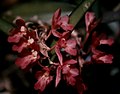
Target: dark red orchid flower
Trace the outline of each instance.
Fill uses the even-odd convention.
[[[37,74],[37,79],[39,80],[35,83],[34,87],[36,91],[37,90],[43,91],[49,83],[53,80],[53,76],[50,75],[49,71],[44,71],[46,72],[42,71],[39,71],[35,74]],[[43,74],[43,72],[44,72],[44,73]]]
[[[92,59],[96,61],[98,63],[112,63],[113,56],[110,54],[106,54],[106,53],[99,50],[93,48],[92,50],[93,56],[92,54]]]
[[[8,42],[13,43],[12,49],[13,51],[17,51],[19,55],[20,56],[16,59],[15,64],[22,69],[30,69],[30,67],[33,72],[36,72],[37,81],[34,85],[34,90],[44,91],[46,87],[54,78],[55,76],[55,87],[57,87],[61,80],[65,80],[68,85],[71,85],[77,88],[79,94],[82,94],[85,89],[86,91],[86,87],[82,80],[81,73],[82,67],[89,62],[90,62],[90,64],[94,62],[111,64],[114,57],[110,54],[105,52],[98,49],[99,46],[103,45],[111,46],[114,42],[112,38],[109,38],[105,36],[105,34],[98,35],[98,33],[96,32],[91,32],[95,29],[99,22],[99,20],[96,20],[95,14],[92,12],[86,12],[85,17],[86,30],[86,34],[82,34],[79,30],[73,30],[73,25],[69,24],[69,16],[61,16],[61,9],[59,8],[54,14],[52,18],[52,23],[48,25],[46,25],[46,23],[42,23],[42,21],[26,22],[22,19],[20,19],[22,18],[16,19],[15,25],[16,24],[15,28],[11,29],[11,33],[9,37],[8,38]],[[34,70],[33,66],[35,65],[39,67],[40,68]],[[49,26],[49,29],[45,27]]]
[[[76,56],[77,54],[76,44],[76,40],[72,39],[70,39],[66,40],[65,38],[61,38],[61,40],[60,38],[55,47],[55,51],[62,66],[62,60],[63,62],[62,57],[62,55],[60,51],[62,50],[69,54],[73,56]]]
[[[86,12],[85,17],[86,31],[88,33],[89,33],[96,27],[99,22],[99,20],[97,21],[94,13],[92,12]]]
[[[37,61],[40,57],[41,56],[39,56],[37,51],[32,50],[30,55],[29,53],[27,56],[17,58],[15,62],[16,65],[22,69],[27,69],[25,68],[29,67],[29,65],[31,65]]]
[[[74,85],[75,85],[76,79],[75,81],[75,77],[79,75],[79,70],[76,68],[72,68],[71,66],[77,63],[77,61],[72,59],[71,59],[69,60],[68,60],[64,62],[63,61],[63,65],[59,65],[57,68],[56,75],[56,85],[54,86],[57,86],[58,85],[60,81],[62,76],[60,75],[63,75],[64,79],[65,80],[69,83],[67,84]]]
[[[69,19],[69,17],[67,16],[62,16],[61,18],[61,9],[58,9],[54,14],[52,20],[52,22],[51,31],[53,35],[59,38],[63,36],[64,35],[66,35],[64,34],[72,30],[73,29],[73,25],[69,24],[68,25]],[[60,33],[58,30],[59,28],[61,31]],[[61,34],[61,32],[62,32],[62,33]]]

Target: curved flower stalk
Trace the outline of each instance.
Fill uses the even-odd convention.
[[[79,35],[80,30],[73,30],[73,26],[69,23],[69,17],[67,16],[62,16],[61,18],[61,9],[58,9],[54,14],[52,20],[52,24],[50,25],[43,22],[43,24],[39,23],[39,20],[35,22],[35,21],[26,22],[22,19],[17,19],[16,22],[16,27],[11,30],[11,34],[8,38],[8,42],[10,42],[14,44],[12,48],[14,50],[12,51],[17,51],[19,55],[17,59],[16,60],[15,64],[22,69],[32,69],[34,70],[33,66],[38,66],[41,68],[35,69],[37,80],[34,86],[35,90],[40,90],[41,92],[44,91],[48,84],[49,84],[53,81],[55,81],[55,86],[56,88],[59,84],[61,80],[65,80],[67,84],[77,88],[79,94],[82,94],[85,89],[86,91],[86,87],[83,82],[81,74],[82,67],[84,67],[84,64],[103,63],[112,63],[113,56],[105,51],[104,52],[98,49],[98,47],[102,45],[106,45],[111,46],[114,42],[112,38],[108,38],[107,36],[98,35],[94,30],[97,26],[99,21],[96,19],[94,13],[90,12],[86,12],[85,16],[86,32],[85,38],[83,40],[83,35]],[[88,42],[90,38],[91,40],[92,41]],[[87,46],[87,51],[86,48],[86,44]]]

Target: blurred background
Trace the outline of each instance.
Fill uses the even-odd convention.
[[[54,12],[59,7],[63,9],[63,13],[67,14],[71,12],[78,4],[84,1],[85,0],[1,0],[0,3],[0,94],[38,94],[33,90],[33,86],[34,82],[32,80],[33,75],[28,72],[24,72],[16,67],[14,64],[14,61],[16,57],[15,53],[10,49],[12,45],[7,42],[8,33],[9,29],[13,26],[11,24],[13,19],[17,16],[21,16],[26,19],[29,19],[30,17],[38,15],[39,19],[41,19],[45,21],[48,21]],[[102,22],[100,26],[100,29],[106,32],[110,36],[114,37],[115,38],[115,42],[111,48],[109,48],[109,50],[114,56],[113,62],[111,65],[105,64],[94,64],[86,66],[83,67],[83,72],[82,70],[84,84],[85,83],[86,84],[88,88],[85,92],[85,94],[120,94],[120,1],[118,0],[96,0],[95,4],[92,6],[92,10],[95,12],[98,17],[102,17]],[[56,94],[62,94],[60,93],[67,94],[73,94],[73,92],[64,92],[65,89],[61,86],[62,89],[63,90]],[[50,94],[49,90],[43,93],[48,94]]]

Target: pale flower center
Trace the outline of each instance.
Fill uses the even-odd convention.
[[[28,34],[26,32],[26,28],[23,26],[21,26],[20,31],[22,32],[18,33],[22,36]]]
[[[31,44],[35,41],[34,40],[33,38],[29,38],[28,43]]]
[[[32,54],[36,59],[37,57],[38,52],[33,50],[32,49]]]
[[[26,28],[23,26],[21,26],[20,30],[21,32],[26,31]]]

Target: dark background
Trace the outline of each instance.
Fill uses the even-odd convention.
[[[85,84],[86,84],[88,88],[85,94],[120,94],[120,49],[120,1],[118,0],[97,0],[97,2],[93,9],[98,14],[96,15],[101,16],[103,17],[103,21],[101,25],[102,30],[103,30],[107,31],[109,35],[113,36],[115,38],[115,42],[111,48],[109,49],[114,56],[113,63],[109,65],[110,64],[94,64],[86,66],[83,67],[83,71],[82,72],[83,76],[83,80]],[[32,88],[33,83],[32,79],[33,76],[29,73],[25,72],[25,73],[21,70],[20,70],[15,66],[13,62],[16,57],[14,52],[11,51],[11,44],[8,43],[7,40],[8,35],[0,29],[0,94],[33,94],[33,92],[36,94],[36,93]],[[83,1],[81,0],[1,0],[0,3],[0,13],[1,15],[8,10],[15,6],[19,6],[19,4],[29,3],[30,2],[37,1],[41,3],[42,2],[60,2],[67,3],[71,4],[75,6],[79,3]],[[66,90],[61,86],[61,93],[65,94],[64,90]],[[46,94],[50,94],[49,89],[48,92],[46,90]],[[69,92],[69,94],[73,94],[73,92]],[[68,90],[70,89],[68,88],[65,89]],[[59,94],[60,94],[60,92],[58,93]],[[108,14],[109,12],[109,16]]]

